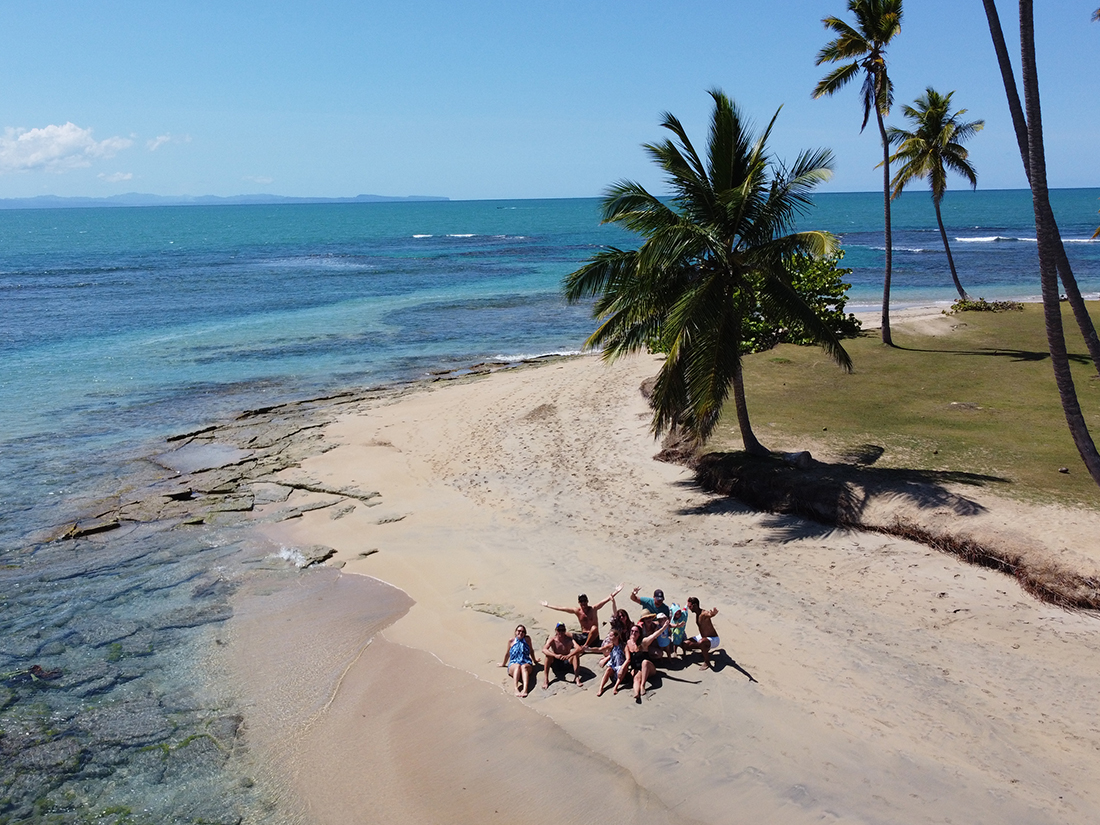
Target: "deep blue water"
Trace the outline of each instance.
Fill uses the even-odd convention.
[[[251,407],[423,376],[431,369],[468,365],[484,359],[577,351],[594,326],[586,306],[567,307],[559,295],[560,280],[601,246],[633,244],[628,233],[598,224],[598,201],[578,200],[182,207],[0,211],[0,677],[0,823],[28,808],[27,770],[59,776],[39,805],[59,821],[85,821],[91,806],[112,802],[148,811],[145,821],[210,817],[202,801],[218,794],[219,763],[195,755],[173,772],[149,755],[189,753],[173,748],[228,715],[183,687],[212,637],[210,626],[178,627],[152,617],[216,607],[217,587],[203,585],[205,574],[240,538],[215,531],[130,537],[73,553],[28,542],[28,535],[75,518],[83,499],[115,491],[130,459],[162,448],[164,438]],[[1039,292],[1030,192],[949,192],[943,211],[961,280],[975,297],[1035,299]],[[951,301],[955,298],[928,194],[913,190],[894,203],[894,306]],[[849,310],[873,310],[880,300],[883,247],[880,194],[824,194],[802,225],[840,234],[852,274]],[[1083,293],[1100,295],[1100,243],[1093,241],[1100,190],[1061,190],[1051,196]],[[18,674],[33,663],[66,671],[56,688]],[[235,787],[233,810],[250,810],[251,792]]]

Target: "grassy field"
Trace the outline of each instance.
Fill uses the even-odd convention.
[[[1041,306],[1034,304],[1017,313],[970,312],[893,326],[894,348],[882,346],[876,330],[844,343],[856,367],[851,375],[843,373],[820,349],[787,345],[745,358],[746,391],[753,428],[764,445],[776,451],[809,450],[819,459],[887,467],[989,476],[990,490],[1034,502],[1056,502],[1100,508],[1100,490],[1088,475],[1070,438],[1057,393],[1047,348]],[[1100,384],[1068,305],[1062,307],[1078,396],[1094,438],[1100,443]],[[740,450],[740,438],[731,402],[707,450]],[[1093,321],[1100,323],[1100,303],[1091,302]]]

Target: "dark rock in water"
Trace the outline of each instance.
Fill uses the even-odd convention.
[[[96,648],[127,638],[137,632],[140,628],[136,622],[123,620],[111,619],[103,616],[80,619],[69,626],[77,635],[81,644]]]
[[[194,627],[209,623],[226,621],[231,617],[233,612],[231,606],[224,604],[210,604],[198,606],[191,606],[177,609],[153,618],[150,623],[153,628],[160,630],[176,628],[185,628]]]
[[[224,746],[229,747],[237,737],[244,720],[242,715],[237,714],[216,717],[208,721],[207,727],[212,736]]]
[[[104,694],[111,690],[117,683],[117,679],[114,674],[107,674],[99,678],[85,683],[70,691],[71,694],[82,698]]]
[[[59,737],[54,739],[24,748],[18,749],[11,757],[10,767],[15,770],[42,772],[74,772],[79,769],[85,757],[84,750],[79,742],[71,737]]]
[[[192,598],[197,599],[216,597],[227,597],[237,590],[237,583],[224,579],[212,579],[198,582],[192,591]]]
[[[153,700],[141,699],[90,709],[80,715],[76,723],[87,732],[97,751],[100,745],[118,744],[132,746],[148,745],[165,741],[175,730],[162,707]]]

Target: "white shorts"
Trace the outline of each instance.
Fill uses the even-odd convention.
[[[712,637],[705,637],[710,643],[710,649],[713,650],[720,646],[720,638],[716,636]],[[701,636],[696,636],[691,639],[697,643],[701,643],[705,638]]]

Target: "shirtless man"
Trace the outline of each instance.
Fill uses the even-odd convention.
[[[559,662],[572,665],[574,674],[574,683],[582,687],[582,680],[579,673],[579,663],[583,648],[566,631],[565,623],[557,623],[555,632],[547,641],[542,651],[546,659],[544,667],[544,681],[543,690],[548,689],[550,671],[555,662]]]
[[[583,648],[582,652],[588,652],[586,648],[599,648],[600,644],[598,610],[609,602],[613,602],[615,596],[623,589],[621,583],[608,597],[594,605],[590,605],[586,594],[581,594],[578,598],[578,606],[574,608],[549,605],[545,600],[539,603],[549,609],[573,614],[578,619],[582,632],[572,634],[574,640]]]
[[[716,607],[703,611],[697,597],[690,597],[687,602],[688,610],[695,614],[699,635],[683,641],[681,646],[686,650],[702,650],[703,661],[699,669],[709,669],[711,665],[710,652],[720,646],[720,640],[714,628],[712,618],[719,612]]]

